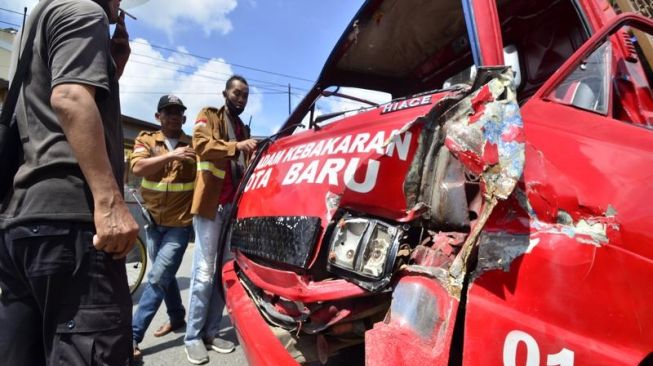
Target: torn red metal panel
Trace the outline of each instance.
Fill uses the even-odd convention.
[[[514,188],[523,171],[524,151],[524,145],[520,138],[523,125],[509,70],[493,79],[456,106],[457,110],[451,118],[445,125],[445,146],[471,171],[481,177],[486,189],[485,196],[496,196],[502,199],[507,198]]]
[[[505,69],[500,73],[496,70],[488,69],[476,76],[480,79],[486,78],[485,72],[494,76],[486,84],[459,103],[447,113],[448,120],[445,125],[445,144],[454,156],[458,157],[463,165],[472,172],[479,171],[481,194],[483,202],[478,219],[472,226],[466,241],[450,267],[450,282],[447,286],[454,296],[459,296],[466,278],[470,263],[469,259],[479,235],[499,201],[507,200],[522,175],[524,163],[524,143],[515,140],[520,134],[514,131],[524,128],[515,92],[511,70]],[[481,117],[470,123],[470,117],[482,108],[472,108],[478,101],[480,97],[486,100],[481,112]],[[496,145],[496,155],[491,153]]]
[[[408,275],[400,279],[395,289],[389,314],[384,321],[375,324],[373,329],[365,333],[365,338],[366,365],[444,365],[449,363],[449,353],[458,306],[458,301],[450,295],[446,289],[439,284],[425,277]]]
[[[532,122],[525,127],[532,148],[527,150],[527,161],[525,175],[529,200],[538,196],[549,197],[541,207],[554,203],[558,210],[564,210],[575,223],[587,217],[614,216],[619,228],[619,235],[625,249],[638,253],[647,258],[653,258],[653,247],[640,244],[650,237],[647,221],[653,214],[651,206],[638,204],[651,201],[647,190],[642,189],[642,184],[653,179],[652,173],[640,167],[653,165],[653,137],[650,132],[642,133],[642,128],[609,118],[553,103],[531,100],[523,109],[532,116]],[[534,208],[535,219],[556,224],[558,216],[540,216],[543,211]],[[581,123],[564,123],[560,121],[578,121]]]
[[[237,253],[236,259],[240,267],[245,274],[257,287],[288,299],[310,303],[319,301],[338,300],[345,298],[363,296],[368,294],[365,290],[343,279],[336,279],[328,281],[314,282],[310,278],[299,275],[292,271],[281,270],[261,265],[251,260],[241,253]]]

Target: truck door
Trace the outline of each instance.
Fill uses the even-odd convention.
[[[463,355],[463,364],[544,365],[636,365],[651,360],[653,349],[653,312],[649,301],[653,298],[653,197],[653,98],[651,94],[651,63],[640,51],[638,35],[653,36],[653,21],[635,15],[621,15],[597,32],[565,62],[521,108],[526,142],[526,162],[522,189],[514,193],[530,217],[530,234],[517,236],[506,232],[484,232],[479,241],[478,264],[467,294]],[[488,263],[492,253],[500,266]],[[631,32],[631,27],[639,29],[640,33]]]
[[[495,66],[504,64],[501,33],[499,26],[496,3],[496,0],[462,0],[465,19],[468,35],[471,45],[474,62],[477,67],[482,66]]]

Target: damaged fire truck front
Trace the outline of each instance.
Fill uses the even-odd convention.
[[[367,365],[590,365],[635,365],[653,361],[653,233],[653,201],[650,197],[653,172],[653,97],[651,93],[653,20],[634,14],[617,15],[604,0],[437,0],[369,0],[360,9],[331,54],[317,82],[275,137],[262,142],[237,196],[238,207],[220,244],[229,245],[234,257],[223,266],[222,279],[228,309],[249,362],[254,365],[285,365],[328,361],[333,356],[358,346]],[[393,100],[343,115],[320,115],[315,105],[325,98],[344,97],[349,87],[389,93]],[[305,131],[295,130],[302,122],[308,125]]]

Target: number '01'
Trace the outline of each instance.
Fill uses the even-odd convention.
[[[520,343],[524,344],[527,350],[525,366],[540,366],[540,350],[536,340],[530,334],[517,330],[512,330],[506,337],[503,349],[503,366],[516,366],[517,349]],[[574,366],[574,352],[564,347],[559,353],[547,355],[547,366],[552,366],[556,365],[563,366]]]

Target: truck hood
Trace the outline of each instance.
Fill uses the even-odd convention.
[[[467,36],[463,9],[460,1],[454,0],[439,1],[419,0],[408,1],[390,0],[371,0],[365,2],[345,31],[330,55],[319,78],[318,84],[323,86],[336,85],[386,91],[395,96],[407,95],[420,91],[434,89],[442,85],[445,78],[453,74],[452,70],[461,69],[474,63],[471,49]],[[432,14],[438,14],[438,20],[434,21]]]

